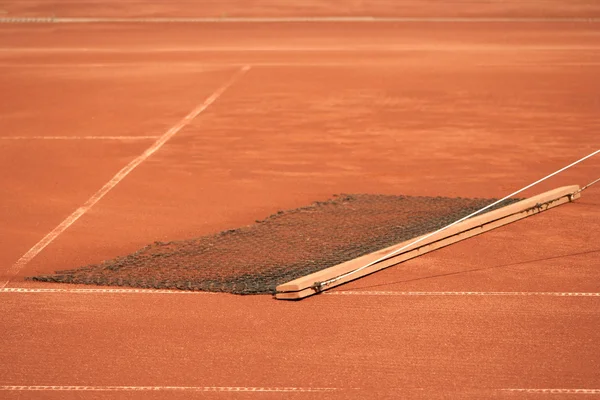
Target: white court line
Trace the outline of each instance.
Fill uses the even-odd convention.
[[[41,386],[0,386],[0,391],[93,391],[116,392],[139,391],[176,391],[199,392],[273,392],[278,393],[301,392],[328,392],[340,390],[336,388],[322,388],[300,387],[228,387],[210,386],[206,387],[196,386],[65,386]]]
[[[528,23],[551,22],[582,22],[587,23],[600,21],[598,17],[401,17],[345,16],[307,16],[285,17],[48,17],[44,16],[34,17],[16,17],[0,17],[0,23],[65,23],[69,24],[86,23],[211,23],[336,23],[346,23],[350,22],[357,23],[397,22],[410,23],[504,23],[509,22]]]
[[[449,296],[529,296],[552,297],[600,297],[600,293],[586,292],[478,292],[468,291],[456,292],[448,291],[444,292],[440,291],[436,292],[405,292],[383,291],[333,291],[320,294],[328,296],[334,295],[343,296]],[[121,288],[43,288],[0,288],[0,294],[5,293],[54,293],[58,294],[62,293],[67,294],[172,294],[195,295],[218,295],[223,293],[214,292],[173,290],[149,289]]]
[[[556,388],[547,388],[543,389],[527,388],[514,388],[512,389],[502,389],[502,391],[511,392],[525,393],[538,394],[600,394],[600,389],[586,389],[580,388],[576,389]]]
[[[0,289],[5,288],[11,278],[15,276],[25,265],[89,210],[120,182],[134,169],[162,147],[165,143],[186,126],[218,99],[222,94],[250,69],[250,66],[245,66],[240,69],[224,84],[202,103],[199,105],[181,120],[167,131],[147,149],[140,155],[123,168],[108,182],[96,193],[35,245],[16,262],[6,273],[7,278],[5,282],[0,282]]]
[[[216,292],[194,291],[177,290],[157,289],[142,289],[128,288],[126,289],[94,288],[87,289],[83,288],[0,288],[0,293],[50,293],[85,294],[160,294],[209,295],[216,295],[221,293]]]
[[[560,297],[600,297],[600,293],[588,292],[483,292],[465,291],[411,292],[379,291],[334,291],[323,293],[329,295],[354,296],[537,296]]]
[[[299,393],[310,392],[328,392],[348,390],[360,390],[360,388],[351,388],[343,389],[339,388],[285,387],[246,387],[240,386],[236,387],[218,386],[112,386],[54,385],[7,385],[5,386],[0,386],[0,391],[88,391],[111,392],[132,392],[139,391],[146,392],[169,391],[192,392],[244,392],[291,393],[295,392]],[[556,388],[542,389],[510,388],[512,389],[491,389],[495,391],[538,394],[600,394],[600,389],[585,389],[581,388],[569,389]]]
[[[1,62],[0,67],[38,68],[42,67],[49,68],[111,68],[134,67],[162,67],[167,66],[171,69],[174,67],[194,68],[193,72],[221,72],[226,68],[242,67],[247,64],[242,62],[234,63],[218,63],[196,62],[181,62],[169,60],[168,62],[162,61],[150,60],[138,62],[105,62],[101,63],[95,62],[72,62],[68,61],[62,62],[21,62],[17,59],[12,62]]]
[[[67,140],[114,140],[119,141],[142,140],[157,139],[162,136],[8,136],[6,137],[0,137],[0,140]]]
[[[253,62],[251,67],[309,67],[322,68],[326,67],[339,68],[350,67],[354,68],[359,67],[383,67],[392,66],[417,67],[417,63],[409,63],[405,60],[398,59],[394,60],[387,59],[375,60],[377,61],[350,60],[346,61],[318,62],[309,61],[287,62]],[[542,66],[538,63],[525,63],[521,62],[509,63],[467,63],[463,62],[462,65],[469,67],[521,67],[525,68],[529,67],[538,69],[543,68],[566,67],[575,67],[579,68],[588,67],[596,67],[600,66],[600,62],[544,62]],[[17,62],[0,63],[0,68],[31,68],[35,69],[46,68],[95,68],[117,66],[126,66],[119,63],[112,64],[108,63],[104,64],[90,63],[23,63]],[[233,68],[245,65],[244,63],[227,63],[203,64],[221,68]],[[164,63],[159,61],[148,61],[148,62],[126,65],[132,67],[139,67],[147,65],[164,65]],[[194,67],[199,65],[192,63],[187,63],[169,62],[168,66],[185,67]],[[156,138],[159,136],[149,136],[148,137]]]
[[[452,53],[457,51],[468,52],[486,52],[542,51],[546,52],[551,51],[595,51],[600,49],[598,45],[482,45],[444,44],[424,45],[380,45],[326,46],[307,47],[297,46],[270,46],[248,47],[224,46],[220,47],[214,46],[204,47],[200,46],[192,47],[137,47],[133,48],[121,47],[0,47],[0,53],[9,54],[31,54],[35,53],[48,54],[58,53],[111,54],[156,54],[161,53],[168,54],[181,53],[187,55],[194,53],[249,53],[258,52],[269,53],[286,52],[291,53],[314,52],[329,53],[336,52],[340,53],[373,52],[389,53],[394,52],[415,52],[419,51],[426,52],[445,52]]]

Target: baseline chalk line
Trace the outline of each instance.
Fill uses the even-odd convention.
[[[501,391],[510,392],[524,393],[537,394],[600,394],[600,389],[591,389],[575,388],[571,389],[563,388],[542,388],[538,389],[534,388],[513,388],[511,389],[501,389]]]
[[[357,45],[345,46],[313,46],[309,47],[293,46],[260,46],[256,47],[240,46],[231,46],[219,47],[215,46],[175,47],[94,47],[0,47],[0,53],[19,54],[29,54],[78,53],[93,54],[97,53],[130,54],[152,54],[163,53],[167,54],[188,53],[221,53],[226,52],[231,53],[242,52],[273,53],[282,52],[295,53],[310,52],[323,53],[328,52],[351,53],[377,52],[384,53],[415,51],[432,51],[453,53],[458,51],[465,52],[486,52],[543,51],[570,51],[574,52],[581,51],[598,51],[600,46],[594,45],[529,45],[495,46],[489,45],[485,46],[463,45],[458,44],[448,45],[375,45],[361,46]]]
[[[301,392],[328,392],[340,390],[336,388],[287,387],[229,387],[209,386],[205,387],[197,386],[19,386],[16,385],[12,386],[0,386],[0,391],[92,391],[115,392],[142,391],[173,391],[196,392],[273,392],[278,393]]]
[[[4,288],[0,289],[0,293],[32,293],[81,294],[172,294],[195,295],[214,295],[221,294],[216,292],[194,291],[176,290],[156,289],[114,288],[115,289],[107,288],[37,288],[14,288]]]
[[[325,392],[329,392],[351,390],[361,390],[360,388],[306,387],[254,387],[232,386],[230,387],[224,386],[114,386],[52,385],[6,385],[0,387],[0,391],[73,391],[90,392],[94,391],[101,392],[156,392],[160,391],[199,392],[241,392],[286,393]],[[600,394],[600,389],[566,388],[545,388],[541,389],[531,388],[511,388],[507,389],[491,389],[491,391],[539,394]]]
[[[325,292],[324,295],[353,296],[535,296],[558,297],[600,297],[600,293],[588,292],[483,292],[465,291],[411,292],[379,291],[335,291],[333,292]]]
[[[379,22],[416,23],[501,23],[514,22],[518,23],[561,22],[582,22],[589,23],[599,21],[598,17],[461,17],[405,17],[401,16],[391,17],[357,16],[337,16],[332,16],[263,17],[117,17],[58,17],[48,16],[26,17],[0,17],[0,23],[78,24],[95,23],[205,23],[213,24],[218,23],[346,23],[350,22],[357,23],[375,23]]]
[[[212,104],[230,87],[248,71],[250,70],[250,66],[246,65],[236,71],[234,75],[203,102],[161,136],[147,149],[140,155],[123,168],[108,182],[97,192],[28,251],[8,270],[6,274],[7,278],[4,282],[0,282],[0,289],[5,288],[11,278],[15,276],[25,265],[89,210],[129,174],[134,169],[157,151],[169,140],[192,121]]]
[[[10,136],[0,137],[0,140],[10,141],[15,140],[82,140],[97,140],[120,141],[125,141],[144,140],[157,139],[161,137],[156,135],[154,136]]]
[[[331,296],[428,296],[432,297],[439,296],[528,296],[553,297],[600,297],[600,293],[590,292],[485,292],[463,291],[400,292],[390,291],[333,291],[321,293],[322,295]],[[152,294],[197,295],[231,295],[227,293],[198,291],[153,289],[117,288],[17,288],[9,287],[11,288],[0,288],[0,294],[5,293],[34,293],[77,294]]]
[[[283,62],[253,62],[252,67],[318,67],[349,67],[365,66],[363,67],[406,65],[406,61],[398,60],[381,59],[377,61],[362,60],[340,61],[321,61],[317,62],[311,61]],[[23,63],[17,61],[13,63],[0,63],[0,68],[93,68],[117,66],[124,66],[120,63],[108,64],[82,63],[46,63],[42,62],[38,63]],[[490,62],[468,64],[479,67],[530,67],[539,68],[539,64],[521,62],[505,63],[500,63]],[[547,68],[558,67],[596,67],[600,66],[600,62],[545,62],[543,66]],[[231,68],[240,67],[244,64],[232,62],[230,63],[215,63],[210,65],[222,68]],[[154,64],[163,64],[155,61],[147,61],[149,62],[126,65],[130,67],[141,66],[151,66]],[[188,63],[169,62],[169,66],[186,66]]]

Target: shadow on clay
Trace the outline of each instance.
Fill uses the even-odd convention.
[[[534,262],[545,261],[590,254],[600,252],[600,249],[595,249],[586,251],[556,256],[535,259],[493,266],[489,267],[472,269],[428,276],[413,279],[401,280],[374,285],[356,287],[351,290],[369,289],[386,286],[393,284],[401,283],[412,282],[430,279],[457,275],[474,272],[483,271],[527,264]]]

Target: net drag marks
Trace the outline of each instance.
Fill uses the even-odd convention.
[[[192,121],[212,104],[230,87],[251,68],[247,65],[237,70],[233,76],[204,101],[162,135],[147,149],[140,155],[123,168],[108,182],[97,192],[28,251],[7,271],[7,278],[4,282],[0,282],[0,289],[4,288],[13,277],[30,261],[89,210],[119,183],[134,169],[157,151],[169,140]]]
[[[110,392],[132,392],[136,391],[140,392],[157,391],[200,392],[268,392],[272,393],[315,392],[329,392],[339,390],[336,388],[321,388],[299,387],[225,387],[209,386],[205,387],[187,386],[0,386],[0,391],[87,391]]]

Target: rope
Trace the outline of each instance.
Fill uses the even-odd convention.
[[[593,185],[599,182],[600,182],[600,178],[599,178],[595,180],[581,188],[573,193],[571,196],[574,196],[578,194],[587,189]]]
[[[403,251],[428,238],[450,228],[451,227],[472,217],[479,214],[488,209],[552,177],[600,153],[600,148],[592,153],[554,172],[510,194],[495,202],[472,213],[450,224],[424,236],[398,249],[367,264],[358,268],[338,276],[322,282],[315,282],[312,287],[318,291],[322,291],[324,287],[357,273],[373,265],[391,258]],[[581,192],[600,180],[600,179],[589,184],[582,188],[577,192],[572,194],[571,197],[577,193]]]

